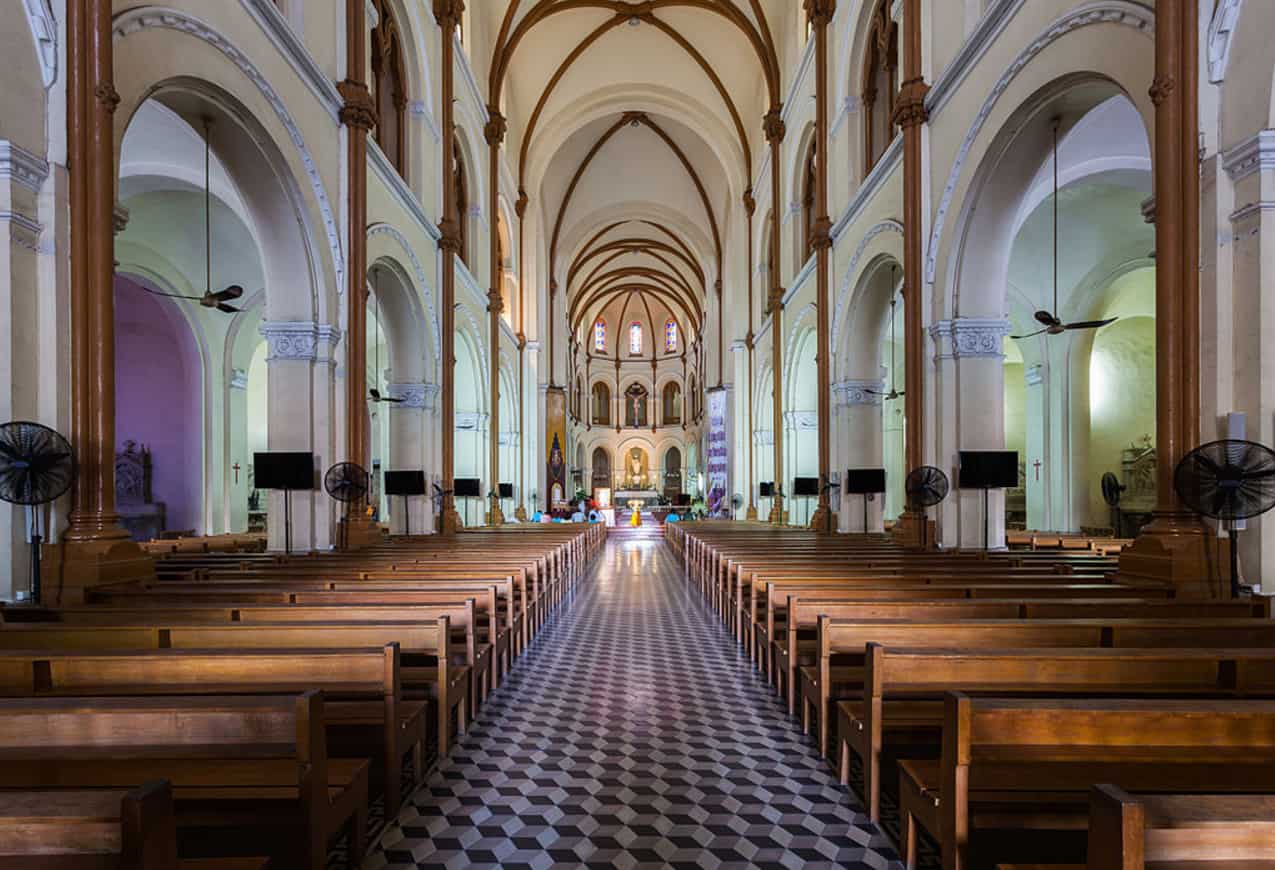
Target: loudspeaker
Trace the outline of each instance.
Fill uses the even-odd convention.
[[[796,477],[794,480],[794,495],[800,497],[819,496],[819,479],[816,477]]]
[[[426,494],[426,485],[424,472],[420,470],[394,470],[385,472],[384,479],[385,495],[390,496],[421,496]]]
[[[457,497],[481,497],[480,479],[476,478],[456,478],[454,481],[454,495]]]
[[[306,491],[315,489],[315,475],[314,454],[310,452],[254,452],[254,485],[256,489]]]
[[[774,486],[773,482],[759,482],[759,497],[764,498],[773,497],[774,493]]]
[[[960,463],[958,486],[964,489],[992,489],[1017,487],[1019,478],[1018,455],[1016,451],[963,451],[959,453]]]
[[[886,474],[884,468],[863,468],[861,469],[850,469],[846,471],[847,494],[873,494],[886,492]]]
[[[689,493],[678,493],[676,501],[676,506],[681,507],[688,507],[691,503],[691,497]]]
[[[499,497],[503,499],[514,497],[513,484],[511,483],[499,483]]]

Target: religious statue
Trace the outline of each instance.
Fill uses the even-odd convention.
[[[641,448],[635,447],[630,450],[628,458],[628,467],[627,484],[634,489],[646,488],[649,484],[646,466],[646,454]]]

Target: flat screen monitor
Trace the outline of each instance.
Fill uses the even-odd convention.
[[[426,485],[424,472],[420,470],[392,470],[386,472],[384,478],[385,493],[389,496],[420,496],[426,494]]]
[[[312,452],[254,452],[254,488],[265,490],[282,490],[307,491],[315,488],[314,456]]]
[[[959,488],[980,489],[1012,488],[1017,486],[1019,477],[1018,456],[1017,451],[992,451],[960,451],[960,465],[958,483]]]
[[[503,499],[514,498],[513,483],[499,483],[499,497]]]
[[[819,496],[819,479],[816,477],[796,477],[794,480],[794,495],[800,497]]]
[[[860,469],[849,469],[846,473],[847,487],[847,494],[871,494],[884,493],[886,489],[886,474],[884,468],[862,468]]]
[[[773,482],[759,482],[759,497],[764,498],[774,497],[774,486]]]
[[[480,479],[476,478],[456,478],[454,481],[454,495],[457,497],[481,497]]]

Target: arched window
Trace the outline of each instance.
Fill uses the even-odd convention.
[[[680,385],[676,382],[669,382],[662,390],[663,422],[667,425],[681,423],[681,410],[682,401]]]
[[[804,166],[802,185],[803,253],[802,259],[803,263],[814,254],[814,230],[816,218],[815,209],[817,175],[817,139],[812,139],[807,154]]]
[[[630,355],[640,355],[642,352],[643,344],[642,325],[638,322],[633,322],[629,328],[629,351]]]
[[[594,346],[594,351],[598,353],[605,353],[606,349],[607,339],[606,333],[607,327],[605,320],[600,317],[595,321],[594,328],[594,338],[593,342]]]
[[[379,21],[371,34],[373,93],[377,114],[377,124],[372,134],[380,148],[402,177],[406,178],[407,153],[405,116],[408,103],[404,59],[400,33],[387,0],[373,0]]]
[[[873,14],[865,53],[862,100],[865,130],[865,174],[871,170],[894,138],[895,127],[892,119],[898,87],[898,30],[890,15],[891,0],[878,0],[876,9]]]
[[[454,177],[453,187],[460,245],[458,255],[463,263],[469,266],[467,236],[469,213],[469,194],[466,169],[463,157],[463,149],[458,138],[453,138],[453,155]]]
[[[592,388],[592,424],[597,425],[610,425],[610,415],[611,399],[608,385],[603,382],[596,382]]]
[[[670,354],[678,352],[678,330],[676,321],[671,317],[666,321],[664,333],[665,352]]]

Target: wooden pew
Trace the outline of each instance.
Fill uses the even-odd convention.
[[[1275,701],[1210,700],[1192,703],[1177,699],[1040,699],[973,698],[954,691],[946,696],[941,761],[900,761],[900,809],[903,825],[903,851],[909,868],[915,867],[917,828],[925,829],[939,841],[944,870],[962,870],[975,864],[971,836],[978,831],[1084,831],[1087,826],[1089,789],[1094,782],[1115,780],[1129,790],[1267,794],[1275,793]],[[985,838],[979,860],[996,863],[1001,839]]]
[[[938,747],[943,719],[943,692],[950,691],[985,694],[1111,696],[1275,697],[1275,650],[1071,649],[958,649],[892,648],[873,643],[868,645],[862,698],[836,702],[841,783],[848,784],[851,752],[863,761],[864,802],[873,821],[879,820],[882,750],[892,744],[896,755],[917,748]]]
[[[265,845],[271,848],[272,866],[323,869],[330,841],[348,827],[352,867],[363,854],[367,811],[368,761],[328,759],[322,726],[324,701],[317,691],[298,696],[142,698],[74,698],[8,699],[0,702],[0,789],[68,788],[121,789],[162,777],[171,781],[176,808],[179,848],[185,853],[236,854]],[[249,828],[258,830],[260,837],[244,836]]]
[[[1143,870],[1147,868],[1191,865],[1208,870],[1254,870],[1275,867],[1275,797],[1268,795],[1131,794],[1112,784],[1098,784],[1091,791],[1087,857],[1089,870]]]

